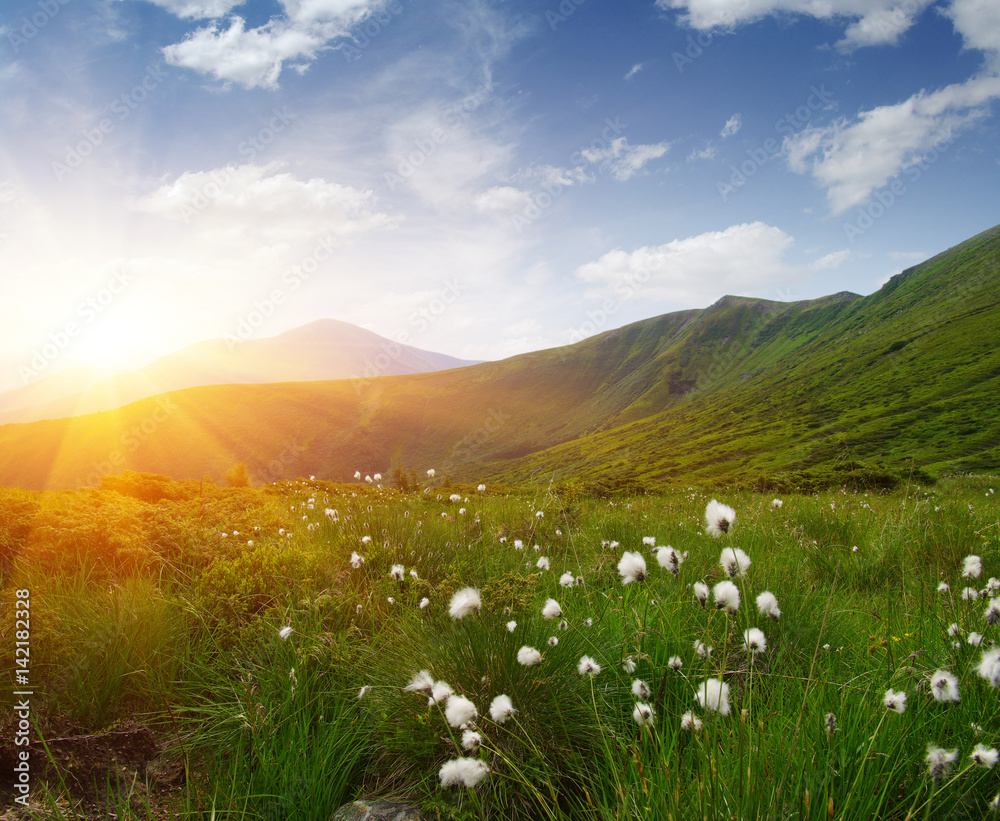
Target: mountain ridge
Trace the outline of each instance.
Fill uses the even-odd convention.
[[[779,475],[865,459],[922,466],[935,471],[993,469],[1000,466],[1000,423],[994,401],[1000,393],[1000,350],[997,346],[1000,232],[993,228],[894,277],[873,295],[837,294],[792,304],[742,297],[721,298],[707,308],[673,312],[600,333],[574,344],[452,370],[344,381],[194,387],[147,399],[111,413],[0,427],[0,481],[34,487],[72,487],[126,469],[221,481],[232,464],[242,461],[256,482],[305,475],[348,481],[356,471],[388,473],[394,467],[433,468],[460,481],[523,481],[548,478],[743,481],[756,474]]]

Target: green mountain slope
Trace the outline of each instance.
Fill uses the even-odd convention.
[[[1000,467],[1000,423],[996,401],[1000,371],[1000,272],[1000,229],[992,229],[896,277],[869,298],[846,293],[795,304],[726,296],[707,309],[678,312],[631,324],[569,346],[458,369],[421,374],[323,382],[207,386],[172,392],[105,413],[0,427],[0,482],[36,488],[73,487],[125,469],[221,480],[229,466],[242,461],[256,481],[311,474],[338,480],[402,465],[471,481],[547,476],[741,479],[751,474],[803,470],[845,459],[870,459],[901,464],[912,461],[936,471]]]

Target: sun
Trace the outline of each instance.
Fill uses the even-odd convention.
[[[116,318],[84,327],[74,343],[72,353],[72,359],[80,365],[109,370],[125,370],[142,367],[163,353],[163,347],[157,344],[154,325],[138,317]]]

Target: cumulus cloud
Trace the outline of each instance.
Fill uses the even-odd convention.
[[[742,128],[742,116],[738,113],[736,113],[729,118],[720,132],[720,136],[724,139],[734,135]]]
[[[149,0],[153,3],[180,18],[205,19],[212,19],[221,17],[227,13],[233,8],[243,4],[244,0]]]
[[[335,40],[348,38],[353,27],[381,8],[383,0],[286,0],[282,4],[286,14],[273,17],[264,25],[248,29],[244,17],[232,16],[226,29],[216,22],[192,32],[183,41],[163,48],[167,63],[207,74],[225,82],[236,82],[248,88],[261,87],[276,88],[281,72],[287,63],[303,71],[323,49],[330,48]],[[156,0],[179,16],[216,17],[230,0]]]
[[[630,146],[625,136],[614,138],[606,148],[587,148],[580,153],[589,162],[607,168],[617,181],[626,181],[642,171],[646,164],[665,155],[670,150],[670,144],[666,142],[651,144]]]
[[[816,260],[810,265],[810,269],[814,271],[827,270],[836,269],[850,258],[852,254],[850,248],[830,253]]]
[[[843,118],[827,126],[810,127],[786,139],[783,146],[790,168],[797,173],[809,173],[826,189],[831,212],[838,214],[853,206],[864,203],[873,192],[907,169],[923,163],[932,153],[951,141],[960,131],[986,114],[986,103],[1000,96],[1000,76],[982,76],[929,93],[922,91],[899,103],[861,112],[853,122]]]
[[[986,55],[993,72],[1000,70],[1000,5],[992,0],[953,0],[945,12],[953,21],[955,30],[962,36],[966,47],[983,51]]]
[[[730,28],[776,14],[796,14],[830,20],[840,18],[852,20],[838,46],[847,49],[868,45],[896,43],[901,36],[934,0],[657,0],[657,7],[666,10],[681,10],[683,23],[700,30]],[[986,4],[990,0],[979,0]]]
[[[218,233],[221,228],[234,235],[250,232],[271,239],[307,238],[320,234],[344,236],[387,225],[392,221],[387,215],[374,210],[375,198],[371,190],[362,190],[317,178],[302,180],[286,172],[279,172],[276,164],[261,166],[253,163],[241,166],[230,166],[205,172],[186,172],[171,183],[166,183],[136,203],[137,210],[192,224]]]
[[[793,238],[778,228],[759,222],[732,226],[722,231],[708,232],[656,246],[644,246],[630,252],[616,249],[576,269],[575,276],[593,286],[587,293],[587,297],[598,298],[640,294],[644,300],[657,300],[683,304],[706,304],[725,293],[746,294],[777,286],[803,273],[785,261],[784,256],[793,244]]]

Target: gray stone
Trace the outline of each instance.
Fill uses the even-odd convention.
[[[370,800],[358,800],[340,807],[333,815],[331,821],[426,821],[418,807],[409,802],[377,799]]]

